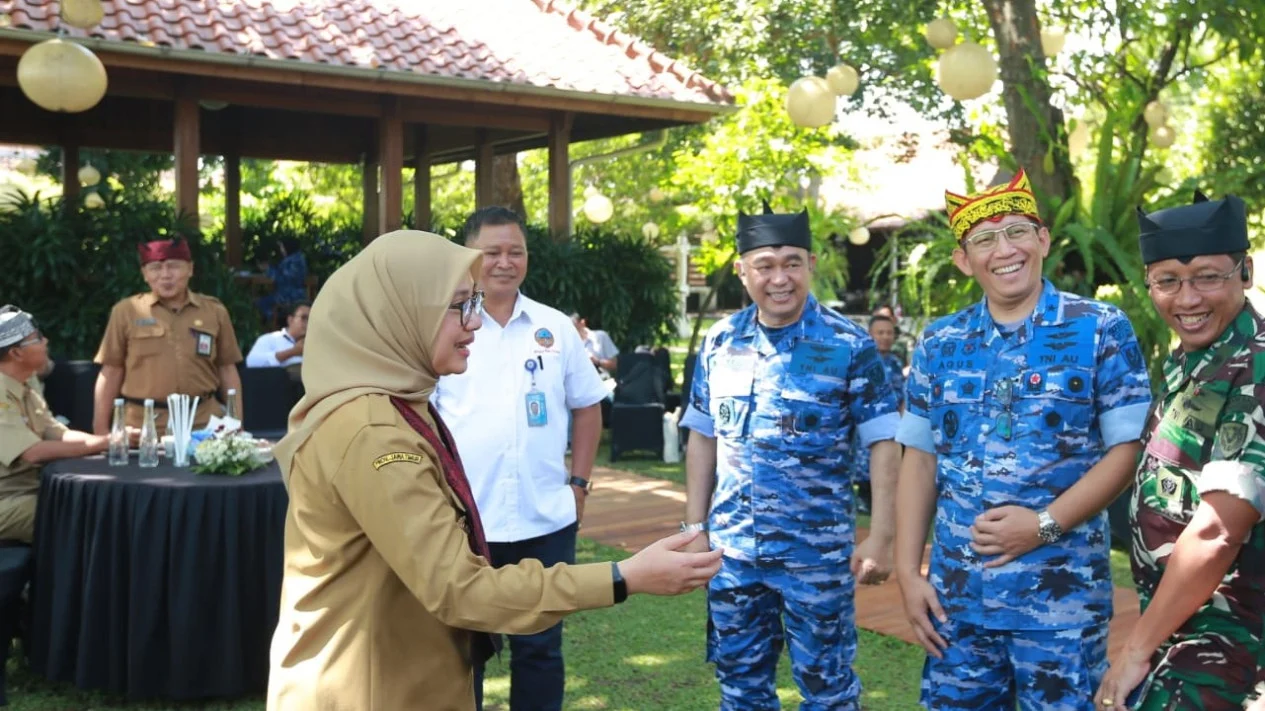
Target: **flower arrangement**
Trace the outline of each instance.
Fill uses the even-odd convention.
[[[267,463],[267,459],[251,439],[243,437],[229,436],[221,438],[214,437],[206,439],[197,445],[194,454],[197,463],[192,467],[194,472],[206,474],[219,474],[231,476],[240,476],[263,466]]]

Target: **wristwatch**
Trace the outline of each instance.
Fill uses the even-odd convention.
[[[680,525],[680,532],[684,533],[687,532],[707,532],[707,525],[705,522],[691,523],[687,523],[683,521]]]
[[[1038,534],[1040,539],[1047,544],[1056,542],[1063,535],[1064,531],[1057,521],[1049,514],[1048,510],[1044,510],[1038,513]]]
[[[612,562],[612,577],[614,597],[614,603],[619,604],[626,600],[628,595],[627,584],[620,571],[617,563]]]
[[[585,494],[589,493],[591,486],[590,480],[575,476],[570,476],[568,480],[568,485],[580,488]]]

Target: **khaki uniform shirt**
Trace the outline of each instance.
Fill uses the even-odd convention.
[[[167,414],[164,408],[169,394],[184,394],[201,398],[194,422],[195,427],[205,426],[212,415],[222,414],[222,406],[215,398],[221,386],[218,367],[240,363],[243,359],[228,312],[219,300],[213,297],[189,292],[187,303],[176,312],[163,305],[153,292],[131,296],[122,300],[113,307],[95,363],[124,367],[121,396],[133,400],[155,399],[157,424],[160,430],[165,428]],[[126,410],[126,425],[134,427],[142,426],[143,406],[129,401]]]
[[[433,449],[412,429],[384,395],[367,395],[348,402],[324,420],[294,456],[287,482],[290,497],[285,530],[285,562],[279,622],[273,639],[267,708],[274,711],[392,711],[413,709],[473,711],[474,705],[470,630],[522,634],[539,632],[557,623],[567,612],[613,605],[612,573],[608,563],[543,568],[537,560],[495,569],[469,549],[464,510],[447,484]],[[418,409],[429,424],[429,413]]]
[[[22,461],[20,456],[28,449],[42,440],[59,440],[68,429],[54,418],[43,398],[29,383],[20,382],[0,372],[0,497],[37,493],[40,466]]]

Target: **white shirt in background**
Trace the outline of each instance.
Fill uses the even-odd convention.
[[[277,331],[262,335],[257,339],[246,358],[246,366],[251,368],[270,367],[283,367],[302,362],[303,359],[301,355],[291,357],[282,362],[277,360],[276,353],[280,351],[289,349],[295,345],[295,341],[284,328]]]

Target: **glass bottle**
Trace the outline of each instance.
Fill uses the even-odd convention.
[[[159,463],[159,451],[160,443],[157,433],[154,409],[154,401],[146,398],[144,406],[144,417],[141,431],[138,458],[138,466],[148,468],[157,467]]]
[[[125,425],[124,398],[116,398],[113,403],[113,419],[108,442],[108,465],[113,466],[127,466],[129,457],[129,443]]]
[[[241,417],[238,404],[237,389],[228,389],[226,393],[225,412],[225,416],[240,421]]]

